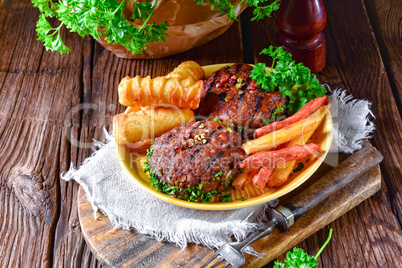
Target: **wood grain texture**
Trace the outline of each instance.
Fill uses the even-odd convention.
[[[106,267],[151,267],[194,267],[198,267],[213,255],[213,251],[193,244],[182,251],[174,244],[160,242],[138,233],[134,230],[113,230],[113,226],[105,215],[98,213],[99,218],[96,219],[90,203],[87,199],[84,190],[80,188],[78,199],[78,207],[83,234],[92,250]],[[281,253],[285,252],[292,247],[339,217],[379,190],[381,183],[380,167],[376,166],[353,180],[339,192],[332,195],[317,207],[306,214],[293,225],[288,232],[282,233],[276,230],[270,235],[252,244],[253,249],[263,254],[262,259],[247,254],[245,267],[262,267]],[[319,173],[328,171],[328,167],[324,165]],[[316,175],[311,178],[314,182],[321,177]],[[308,187],[304,184],[302,188]]]
[[[397,1],[387,0],[377,1],[379,0],[367,0],[365,2],[371,24],[373,28],[376,39],[379,45],[382,59],[388,75],[393,93],[400,112],[402,112],[402,75],[400,70],[402,69],[402,7],[401,3]]]

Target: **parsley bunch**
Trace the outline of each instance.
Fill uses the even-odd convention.
[[[259,53],[262,54],[269,55],[273,60],[271,70],[267,73],[265,63],[257,63],[251,73],[251,77],[256,80],[256,84],[259,84],[264,90],[269,91],[277,89],[284,96],[289,98],[289,102],[286,108],[288,114],[293,114],[303,107],[306,103],[318,97],[325,96],[326,90],[319,82],[315,75],[311,73],[310,69],[306,67],[301,63],[296,64],[290,53],[284,51],[282,47],[269,46],[271,47],[264,49]]]
[[[38,40],[43,42],[47,50],[56,51],[62,54],[71,52],[63,41],[60,34],[60,30],[64,26],[72,32],[77,32],[81,37],[91,36],[98,40],[102,35],[108,43],[120,44],[134,54],[140,54],[145,50],[149,42],[153,42],[166,41],[166,31],[169,25],[166,21],[158,24],[154,22],[149,24],[148,21],[152,15],[157,4],[157,0],[153,6],[150,1],[139,3],[134,0],[32,0],[33,6],[39,9],[40,13],[36,28],[38,36]],[[275,0],[270,4],[266,4],[266,0],[246,0],[248,4],[254,8],[254,18],[251,20],[260,19],[269,15],[274,11],[278,9],[280,0]],[[211,9],[217,8],[222,14],[226,14],[232,19],[236,19],[235,10],[237,5],[244,1],[234,5],[227,0],[209,0]],[[123,15],[123,11],[129,2],[135,2],[133,13],[129,19],[133,21],[138,20],[143,22],[141,26],[136,27]],[[53,28],[49,22],[49,18],[57,18],[61,23],[57,26]],[[206,0],[193,0],[198,5],[204,4]]]
[[[62,53],[69,53],[70,49],[65,45],[60,36],[60,30],[63,25],[72,32],[76,32],[83,37],[91,35],[98,40],[102,35],[108,43],[116,43],[120,44],[134,54],[142,53],[148,43],[151,42],[166,41],[166,32],[168,25],[166,21],[159,24],[151,23],[147,23],[153,12],[156,4],[152,7],[151,2],[135,3],[134,11],[130,19],[144,21],[140,27],[133,26],[124,16],[123,11],[130,1],[108,0],[58,0],[54,2],[51,0],[32,0],[33,6],[39,8],[41,13],[37,22],[36,29],[38,36],[38,40],[42,41],[47,50],[56,51]],[[47,19],[55,17],[61,22],[58,27],[52,27]]]
[[[332,227],[329,231],[329,234],[327,239],[316,255],[317,256],[312,256],[304,252],[302,249],[296,248],[293,249],[293,252],[288,252],[284,261],[285,263],[280,262],[275,260],[274,267],[272,268],[316,268],[318,265],[318,261],[317,259],[318,257],[329,242],[332,236]]]

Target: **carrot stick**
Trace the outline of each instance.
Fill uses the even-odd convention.
[[[237,176],[233,182],[232,181],[232,186],[233,186],[238,189],[244,189],[246,185],[250,182],[250,178],[254,177],[257,174],[258,170],[245,168],[243,172],[237,175]]]
[[[279,130],[265,135],[256,139],[248,141],[242,145],[243,150],[248,154],[251,154],[271,149],[279,145],[304,135],[314,130],[318,122],[321,122],[324,116],[328,111],[330,104],[328,104],[320,108],[312,114],[306,118],[296,122]]]
[[[273,168],[277,165],[283,164],[293,160],[297,160],[310,155],[320,155],[322,151],[321,147],[319,145],[311,143],[306,145],[294,145],[280,150],[274,151],[267,151],[254,154],[245,159],[244,161],[239,163],[239,168],[246,168],[246,167],[254,169],[264,167],[269,168]]]
[[[260,189],[264,189],[266,184],[270,178],[271,175],[274,169],[275,168],[266,168],[264,167],[259,170],[258,174],[253,177],[253,183],[255,187]]]
[[[276,166],[267,184],[267,187],[278,187],[282,185],[282,184],[286,182],[290,174],[291,173],[296,162],[296,160],[294,160],[283,164],[285,165]],[[320,121],[316,123],[316,124],[313,131],[306,134],[302,136],[296,138],[292,140],[288,143],[288,148],[289,146],[298,145],[302,145],[306,144],[320,124],[322,122]]]
[[[315,99],[311,101],[306,104],[297,112],[293,115],[281,121],[275,122],[273,123],[260,128],[255,131],[254,135],[256,138],[265,135],[294,123],[301,120],[305,118],[329,102],[329,100],[327,96],[323,96]]]

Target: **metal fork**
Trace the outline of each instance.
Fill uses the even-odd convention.
[[[239,268],[245,264],[245,258],[243,254],[245,248],[249,246],[250,244],[271,233],[274,227],[278,227],[282,231],[286,231],[288,227],[294,223],[293,216],[290,210],[284,207],[280,206],[275,209],[269,210],[269,218],[271,219],[268,224],[264,226],[264,228],[258,230],[242,241],[240,242],[226,243],[222,245],[208,261],[201,266],[201,268],[205,268],[209,264],[216,258],[219,256],[222,258],[216,260],[218,261],[210,268],[216,267],[224,261],[226,261],[225,265],[221,267],[225,268],[230,265],[234,268]]]

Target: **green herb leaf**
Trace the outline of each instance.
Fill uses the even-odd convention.
[[[55,15],[54,9],[54,5],[52,1],[48,0],[32,0],[33,6],[38,8],[40,12],[41,13],[42,13],[47,17],[54,17]]]
[[[223,194],[222,197],[222,202],[230,202],[231,200],[232,195],[230,194]]]
[[[332,236],[332,227],[329,231],[329,234],[327,239],[320,249],[316,255],[317,256],[312,256],[304,252],[302,249],[296,248],[293,249],[293,252],[288,252],[284,261],[285,263],[280,262],[275,260],[274,267],[272,268],[316,268],[318,265],[318,261],[317,259],[318,257],[329,242]]]
[[[120,44],[134,54],[138,54],[143,52],[149,42],[154,42],[165,41],[167,36],[166,31],[168,27],[167,21],[159,24],[153,23],[147,23],[153,13],[157,3],[152,6],[151,1],[134,4],[134,11],[131,18],[143,21],[143,25],[137,27],[130,23],[123,15],[123,11],[126,6],[131,0],[126,1],[112,0],[105,1],[103,0],[59,0],[55,2],[48,0],[32,0],[35,7],[38,7],[41,13],[38,23],[43,26],[45,17],[55,17],[72,32],[76,32],[81,36],[85,37],[90,35],[97,39],[103,36],[106,41],[110,43]],[[60,39],[60,26],[52,32],[45,34],[44,29],[37,30],[40,41],[44,42],[47,49],[64,53],[69,52],[69,50]]]
[[[250,6],[254,7],[253,13],[254,17],[251,20],[251,21],[263,19],[265,17],[269,17],[272,13],[273,12],[279,9],[280,4],[280,0],[276,0],[270,4],[268,5],[263,6],[259,6],[259,5],[261,2],[265,2],[264,0],[258,1],[260,0],[247,0],[247,4],[248,2]]]
[[[295,173],[302,170],[304,168],[304,164],[299,162],[297,167],[294,169],[293,168],[293,173]]]
[[[268,73],[265,68],[267,66],[263,63],[257,63],[251,73],[251,78],[255,79],[257,84],[267,91],[271,91],[277,89],[281,94],[289,99],[288,105],[286,106],[287,112],[290,115],[296,112],[304,106],[308,102],[318,97],[325,96],[326,90],[319,82],[315,75],[310,73],[312,72],[301,63],[295,65],[295,61],[291,59],[291,54],[284,51],[282,47],[278,47],[270,46],[270,47],[262,50],[260,54],[269,55],[273,60],[271,69]]]
[[[60,33],[60,29],[63,24],[62,24],[57,28],[53,28],[47,20],[45,14],[40,14],[38,22],[37,20],[36,29],[38,36],[38,40],[44,42],[44,47],[45,45],[46,50],[57,51],[61,52],[60,53],[60,54],[69,53],[70,49],[65,45],[61,38]]]

